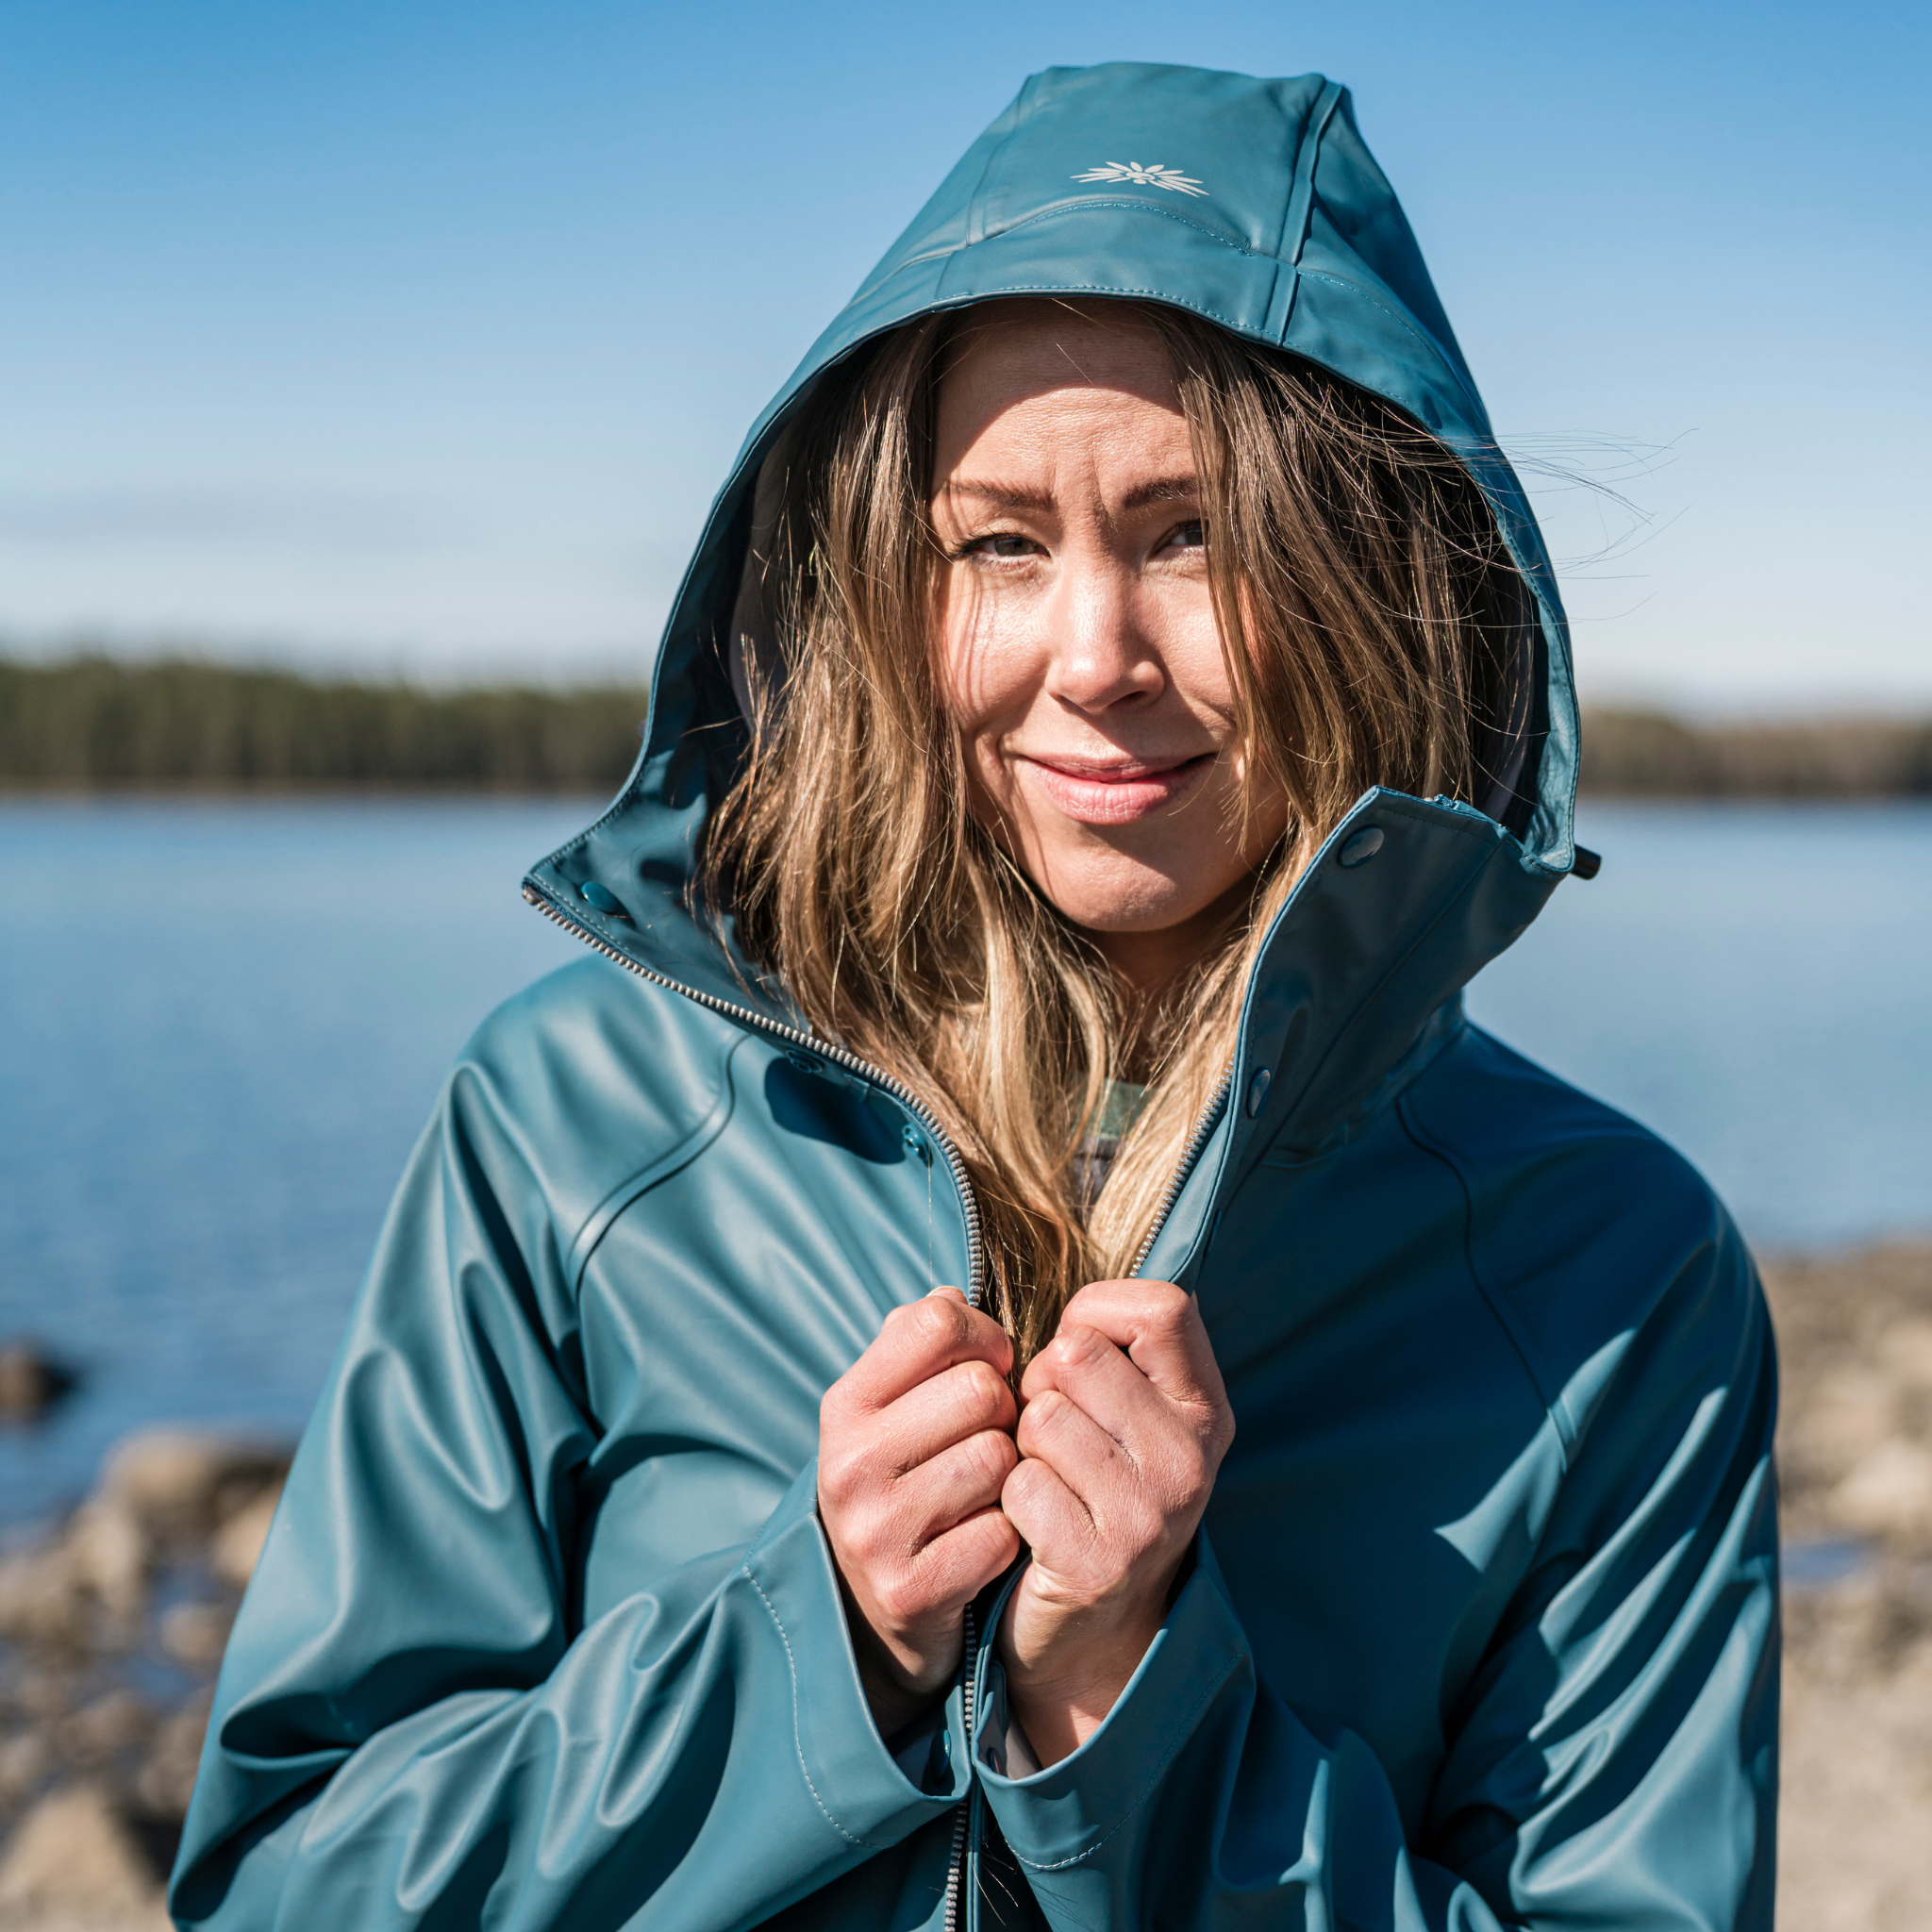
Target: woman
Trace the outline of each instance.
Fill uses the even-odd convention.
[[[231,1644],[171,1903],[185,1926],[1095,1926],[1768,1927],[1776,1716],[1772,1346],[1747,1254],[1702,1182],[1657,1141],[1466,1024],[1458,989],[1521,931],[1569,870],[1575,719],[1552,574],[1397,207],[1333,84],[1123,65],[1039,75],[965,158],[753,430],[667,631],[641,763],[611,811],[530,875],[526,895],[596,950],[497,1013],[467,1050],[403,1187]]]

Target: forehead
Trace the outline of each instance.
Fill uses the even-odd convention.
[[[1104,441],[1129,455],[1140,446],[1167,462],[1188,436],[1168,353],[1158,336],[1139,321],[1055,303],[1008,302],[975,310],[963,323],[949,348],[938,387],[935,461],[936,475],[947,476],[968,454],[995,447],[1013,455],[1028,449],[1049,458],[1063,438]]]

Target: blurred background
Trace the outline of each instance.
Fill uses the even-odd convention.
[[[712,495],[754,414],[960,151],[1038,67],[1127,58],[1336,76],[1404,201],[1504,442],[1524,472],[1560,563],[1589,717],[1580,837],[1606,855],[1470,992],[1483,1024],[1672,1138],[1712,1177],[1763,1257],[1785,1347],[1789,1730],[1785,1923],[1834,1929],[1932,1924],[1932,622],[1927,616],[1932,16],[1906,6],[1422,4],[1055,3],[1002,14],[880,5],[75,5],[11,14],[0,75],[0,1907],[55,1896],[78,1862],[138,1918],[185,1798],[210,1674],[280,1453],[316,1396],[398,1170],[453,1054],[488,1008],[572,951],[517,895],[522,870],[587,821],[628,767],[659,625]]]

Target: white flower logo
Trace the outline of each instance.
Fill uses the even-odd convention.
[[[1192,196],[1204,196],[1209,192],[1197,180],[1158,162],[1144,165],[1131,160],[1127,162],[1110,162],[1071,177],[1081,182],[1129,182],[1136,185],[1157,187]]]

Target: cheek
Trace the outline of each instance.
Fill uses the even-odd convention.
[[[982,789],[1008,807],[1011,785],[999,751],[1002,739],[1024,720],[1042,683],[1043,671],[1009,625],[1001,625],[997,609],[974,602],[969,591],[955,591],[949,587],[941,594],[936,616],[941,691],[950,716],[961,735],[970,772]]]
[[[1235,693],[1224,658],[1210,593],[1205,583],[1191,583],[1175,591],[1164,613],[1163,658],[1176,694],[1194,716],[1218,723],[1234,717]]]

